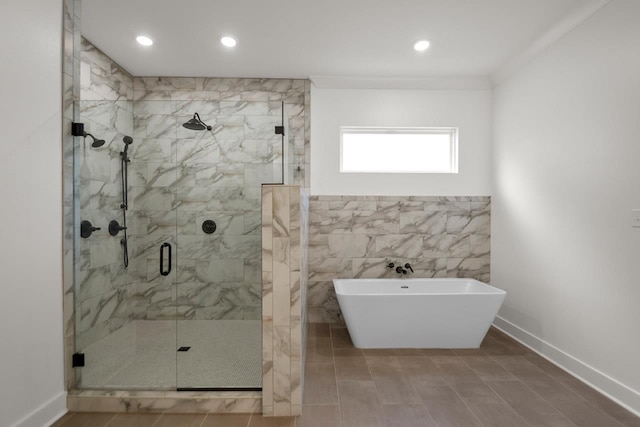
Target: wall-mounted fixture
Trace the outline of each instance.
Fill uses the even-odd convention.
[[[202,225],[202,229],[204,233],[208,234],[212,234],[216,231],[217,227],[216,223],[212,220],[205,220]]]
[[[92,138],[93,141],[91,145],[94,149],[100,147],[105,144],[105,140],[98,139],[91,134],[87,132],[85,132],[84,127],[84,123],[80,123],[72,122],[72,136],[81,136],[85,138],[88,136]]]
[[[102,230],[100,229],[102,228],[93,226],[91,222],[87,220],[82,220],[80,226],[80,234],[82,238],[87,238],[91,236],[93,232],[97,231],[98,230]]]
[[[125,230],[128,228],[124,226],[120,226],[120,225],[117,220],[113,220],[109,222],[108,230],[110,235],[112,236],[116,236],[120,231]]]
[[[193,130],[206,130],[211,131],[212,127],[203,122],[200,117],[198,113],[196,112],[193,117],[193,118],[183,124],[183,127]]]

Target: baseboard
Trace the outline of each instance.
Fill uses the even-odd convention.
[[[37,408],[29,414],[11,426],[12,427],[48,427],[64,415],[67,411],[66,402],[67,394],[66,392],[62,392]]]
[[[640,393],[617,380],[539,338],[501,317],[496,315],[493,325],[498,329],[564,370],[633,413],[640,417]]]

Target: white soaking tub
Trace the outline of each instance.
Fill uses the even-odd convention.
[[[339,304],[354,345],[359,348],[478,348],[492,323],[506,295],[504,291],[473,279],[334,279],[333,281]]]

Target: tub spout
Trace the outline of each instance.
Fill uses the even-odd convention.
[[[407,270],[403,269],[401,266],[397,266],[399,267],[396,267],[396,271],[398,274],[402,274],[404,275],[408,274]]]

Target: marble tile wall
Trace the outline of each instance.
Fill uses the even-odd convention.
[[[263,390],[262,411],[265,416],[278,416],[301,415],[302,401],[304,356],[306,323],[307,268],[308,214],[308,199],[304,191],[298,186],[262,186],[262,286],[263,360]]]
[[[121,236],[116,237],[110,236],[107,229],[109,221],[115,219],[122,223],[120,205],[122,196],[119,153],[122,148],[122,137],[133,133],[133,77],[107,56],[85,39],[81,38],[79,73],[80,95],[77,104],[79,115],[77,119],[85,125],[85,131],[107,142],[100,148],[91,147],[92,139],[75,137],[74,169],[77,186],[75,190],[76,225],[83,220],[89,220],[94,226],[102,228],[87,238],[78,238],[75,263],[76,345],[79,351],[121,327],[130,320],[129,298],[131,293],[131,281],[123,263],[123,252],[120,242]]]
[[[342,322],[341,314],[332,284],[332,278],[370,278],[397,277],[398,273],[386,267],[389,262],[400,263],[410,263],[414,270],[410,277],[470,277],[487,283],[490,279],[490,197],[415,197],[367,196],[312,196],[310,201],[309,284],[308,302],[310,322]]]
[[[273,130],[281,123],[283,101],[286,120],[287,179],[304,185],[305,139],[305,81],[288,79],[251,79],[135,77],[133,90],[134,142],[131,148],[131,236],[132,316],[136,319],[223,319],[228,320],[259,319],[261,315],[261,264],[260,260],[261,184],[282,181],[282,140]],[[176,269],[167,277],[159,276],[157,249],[165,241],[173,245],[177,258]],[[212,131],[193,131],[181,126],[197,112],[202,120],[213,127]],[[216,222],[217,230],[212,235],[202,232],[202,223],[209,219]]]

